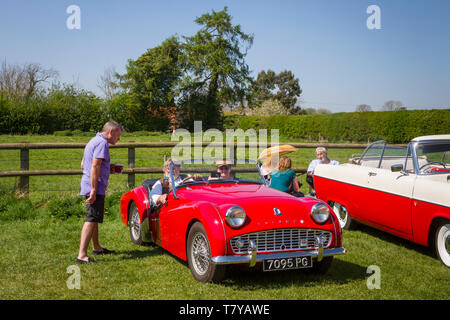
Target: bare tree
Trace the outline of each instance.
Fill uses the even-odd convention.
[[[0,90],[3,96],[10,99],[19,98],[29,98],[39,87],[42,83],[47,82],[49,79],[58,77],[58,72],[53,69],[45,69],[40,64],[32,63],[27,63],[23,65],[8,65],[5,60],[0,67]]]
[[[355,112],[372,112],[372,109],[370,105],[365,104],[361,104],[356,107]]]
[[[104,95],[106,100],[111,100],[113,96],[119,93],[120,93],[121,89],[120,82],[120,76],[116,71],[114,66],[109,66],[111,67],[106,68],[103,73],[98,80],[97,85],[100,88]]]
[[[382,111],[393,111],[404,110],[406,109],[403,105],[401,101],[398,101],[390,100],[386,102],[385,102],[382,108]]]

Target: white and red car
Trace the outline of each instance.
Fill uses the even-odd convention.
[[[378,141],[369,145],[360,157],[352,159],[347,163],[336,166],[326,165],[317,166],[314,175],[316,196],[330,205],[338,217],[342,228],[349,229],[355,221],[366,224],[422,245],[434,247],[439,258],[445,266],[450,267],[450,134],[417,137],[410,142],[407,147],[390,146],[384,141]]]

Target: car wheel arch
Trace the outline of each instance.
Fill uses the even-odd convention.
[[[227,249],[227,245],[226,240],[227,240],[226,233],[223,223],[224,223],[217,209],[212,203],[207,202],[201,203],[196,206],[194,216],[189,222],[186,229],[185,234],[185,247],[187,252],[187,244],[189,232],[193,225],[197,222],[202,224],[208,237],[209,242],[210,241],[211,250],[214,255],[221,255],[226,254]],[[215,243],[211,243],[212,239],[219,239],[223,239],[224,243],[223,248]],[[213,223],[216,218],[221,222],[218,224]],[[212,211],[215,214],[211,214]]]
[[[435,232],[441,223],[450,223],[450,218],[448,217],[439,216],[435,216],[430,223],[430,225],[428,229],[428,235],[427,240],[428,238],[428,244],[427,242],[428,247],[432,247],[434,243]]]
[[[341,226],[342,229],[349,230],[353,229],[354,225],[355,225],[354,220],[348,209],[348,205],[345,201],[335,200],[328,200],[327,203],[332,209]],[[335,212],[334,208],[336,204],[342,207],[344,207],[347,214],[347,215],[344,221],[342,219],[339,212]]]

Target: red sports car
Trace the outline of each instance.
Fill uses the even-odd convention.
[[[129,227],[131,239],[135,244],[153,243],[186,261],[195,279],[202,282],[219,281],[223,278],[227,264],[246,264],[252,267],[262,262],[263,271],[273,271],[308,268],[324,273],[330,268],[334,255],[345,254],[346,250],[342,246],[342,231],[338,220],[328,205],[319,200],[311,198],[297,198],[286,193],[269,188],[261,173],[257,163],[246,160],[244,164],[239,161],[232,167],[230,176],[226,178],[218,177],[218,169],[213,161],[207,162],[211,168],[205,168],[205,161],[199,165],[196,161],[184,162],[181,172],[195,174],[196,179],[191,175],[180,175],[182,181],[177,183],[180,163],[170,165],[170,175],[168,179],[175,187],[168,192],[166,204],[156,205],[152,188],[160,182],[164,183],[163,179],[152,179],[144,181],[142,185],[124,194],[121,199],[121,220]],[[200,172],[211,172],[210,176],[199,176]]]

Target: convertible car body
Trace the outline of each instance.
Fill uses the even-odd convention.
[[[330,266],[334,255],[347,253],[342,246],[342,234],[338,219],[326,204],[316,199],[308,198],[296,198],[288,194],[269,188],[260,173],[258,164],[247,164],[231,168],[235,176],[228,179],[205,177],[200,181],[195,181],[187,176],[182,183],[169,192],[166,205],[155,206],[149,196],[150,190],[157,179],[147,180],[140,186],[124,194],[121,199],[121,220],[129,227],[131,239],[134,243],[141,244],[147,242],[156,244],[181,259],[187,261],[194,278],[202,282],[218,281],[223,278],[226,266],[230,264],[245,264],[251,267],[261,263],[264,271],[274,271],[290,269],[309,268],[325,273]],[[191,172],[183,163],[182,173],[208,172],[194,166]],[[175,181],[171,165],[171,181]],[[217,170],[212,166],[211,171]]]
[[[330,205],[340,220],[341,228],[349,229],[354,221],[361,222],[425,246],[431,246],[435,248],[437,255],[444,265],[450,267],[450,135],[435,135],[414,138],[407,147],[389,146],[383,141],[377,141],[368,146],[360,157],[352,159],[348,163],[337,166],[319,165],[315,172],[314,180],[317,197]]]

